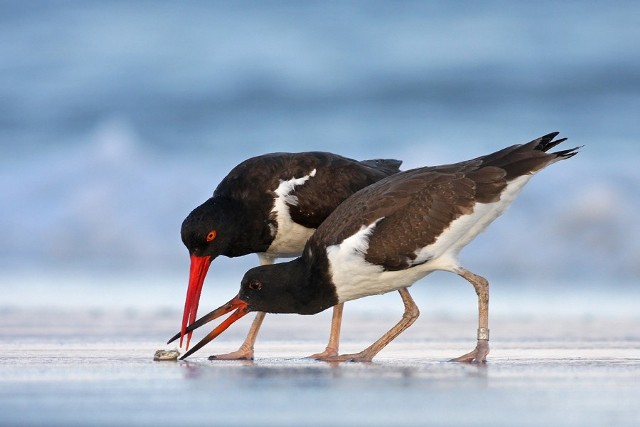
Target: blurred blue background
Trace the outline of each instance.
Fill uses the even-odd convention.
[[[610,311],[640,309],[636,298],[640,272],[640,230],[635,219],[640,209],[640,24],[639,1],[442,2],[394,1],[136,2],[104,1],[0,2],[0,284],[0,306],[42,305],[182,306],[188,273],[188,257],[179,237],[180,223],[190,210],[209,197],[220,179],[241,160],[268,152],[322,150],[357,158],[399,158],[406,168],[465,160],[557,130],[570,139],[564,148],[585,145],[579,156],[551,167],[532,180],[509,211],[461,253],[462,263],[508,293],[533,296],[547,306],[568,307],[588,289],[584,311],[602,309],[590,303],[612,297]],[[216,305],[234,294],[244,271],[258,262],[254,255],[238,259],[218,259],[211,268],[203,298]],[[449,274],[423,279],[425,283],[455,282],[474,301],[467,284]]]

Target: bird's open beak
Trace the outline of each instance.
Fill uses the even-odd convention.
[[[199,342],[190,350],[185,353],[180,359],[184,359],[192,354],[214,339],[228,328],[229,326],[249,312],[247,303],[236,296],[227,303],[206,315],[192,324],[185,330],[177,334],[168,341],[167,345],[180,337],[186,332],[190,334],[196,329],[209,322],[234,310],[237,310]]]
[[[207,272],[211,263],[211,256],[200,257],[195,255],[191,255],[190,273],[187,293],[185,303],[182,322],[181,331],[179,335],[180,339],[180,347],[182,347],[184,337],[187,327],[195,321],[203,285]],[[192,334],[190,331],[187,337],[186,348],[188,349]]]

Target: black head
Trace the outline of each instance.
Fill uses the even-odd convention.
[[[250,269],[243,277],[238,297],[246,302],[250,311],[260,311],[274,313],[295,313],[297,304],[295,289],[304,285],[300,269],[296,260],[289,262],[261,266]]]
[[[233,250],[233,245],[243,233],[244,223],[242,214],[243,210],[238,208],[235,203],[229,200],[212,197],[192,211],[182,223],[181,234],[182,241],[189,251],[190,255],[201,257],[209,256],[213,259],[220,255],[232,256]]]
[[[260,311],[274,313],[284,313],[315,314],[337,303],[333,292],[325,292],[326,283],[318,283],[308,274],[309,270],[302,257],[288,262],[262,266],[251,269],[244,275],[238,296],[240,300],[246,302],[250,311]],[[331,296],[327,299],[325,295]]]
[[[253,268],[245,273],[238,294],[238,298],[247,303],[247,306],[250,311],[263,311],[269,313],[295,313],[297,304],[294,291],[297,286],[301,286],[301,283],[295,283],[294,275],[297,275],[296,268],[289,265],[290,263],[286,262],[281,264],[265,265]]]

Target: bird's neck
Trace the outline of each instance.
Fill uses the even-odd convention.
[[[307,315],[315,314],[335,305],[338,301],[334,287],[320,275],[314,274],[313,266],[308,265],[305,259],[301,257],[291,261],[261,266],[248,271],[246,275],[259,275],[265,284],[259,290],[251,290],[243,285],[239,297],[248,302],[250,311],[259,311],[273,313],[294,313]]]
[[[228,223],[233,224],[234,229],[231,233],[234,237],[229,243],[223,254],[228,257],[237,257],[253,253],[257,253],[264,252],[268,249],[272,239],[268,226],[264,221],[257,221],[253,215],[251,215],[246,206],[241,203],[232,200],[228,200],[228,204],[232,205],[233,219]]]
[[[294,272],[287,281],[289,291],[293,293],[296,303],[295,312],[301,314],[315,314],[335,305],[338,303],[338,299],[335,288],[329,275],[328,264],[326,257],[317,257],[312,260],[307,257],[303,256],[290,263],[295,265]]]

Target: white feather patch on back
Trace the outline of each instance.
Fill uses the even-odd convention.
[[[362,226],[359,231],[335,245],[327,246],[326,251],[332,280],[335,286],[339,302],[346,301],[377,293],[383,293],[388,291],[381,289],[377,292],[372,287],[371,279],[376,277],[383,271],[382,267],[369,263],[364,259],[369,246],[369,237],[382,217],[367,226]]]
[[[274,240],[268,249],[266,253],[277,257],[292,257],[300,255],[307,241],[316,229],[308,228],[294,222],[291,217],[288,205],[298,205],[298,200],[296,196],[292,194],[296,186],[302,185],[317,174],[314,168],[309,174],[299,178],[293,178],[289,180],[280,180],[280,184],[275,191],[274,205],[271,212],[275,217],[278,225],[277,230],[272,230],[276,233]]]

